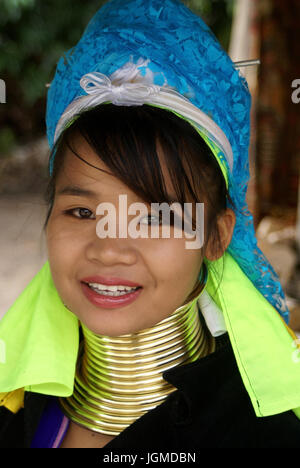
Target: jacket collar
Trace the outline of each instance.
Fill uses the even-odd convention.
[[[221,387],[224,383],[224,378],[228,377],[232,377],[233,373],[239,374],[229,337],[227,333],[216,339],[216,350],[210,354],[197,360],[184,365],[180,365],[168,370],[163,373],[163,378],[174,386],[192,400],[199,400],[199,393],[204,392],[216,391],[216,387]]]

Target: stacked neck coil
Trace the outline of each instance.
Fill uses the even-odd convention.
[[[117,435],[145,413],[154,408],[164,401],[168,395],[177,389],[163,379],[162,374],[170,368],[193,361],[211,352],[212,343],[207,337],[205,329],[201,325],[198,313],[197,299],[179,308],[171,315],[153,327],[136,333],[115,337],[110,337],[98,335],[90,331],[82,324],[84,339],[80,346],[77,364],[73,396],[59,399],[64,412],[72,421],[93,431],[111,435]]]

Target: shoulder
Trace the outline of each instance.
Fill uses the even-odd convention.
[[[106,446],[108,448],[133,448],[137,446],[141,448],[170,448],[174,449],[205,448],[296,448],[300,446],[300,421],[292,411],[267,417],[257,417],[254,410],[249,396],[242,381],[228,337],[224,336],[218,343],[217,350],[209,356],[179,367],[166,371],[163,375],[165,379],[176,387],[176,391],[172,393],[163,403],[144,415],[136,421]]]
[[[194,423],[194,437],[201,432],[201,440],[206,440],[207,447],[234,448],[300,448],[300,421],[292,410],[266,417],[257,417],[239,371],[230,341],[228,337],[224,337],[216,352],[194,365],[194,371],[184,379],[189,385],[185,390],[185,396],[189,397],[191,412],[191,417]]]
[[[300,448],[300,421],[292,410],[283,413],[261,418],[256,418],[257,440],[258,448]]]
[[[21,388],[10,392],[6,392],[0,393],[0,407],[4,407],[6,408],[13,413],[17,413],[23,406],[24,408],[24,388]]]
[[[50,397],[46,395],[36,394],[38,393],[26,392],[23,388],[8,392],[0,393],[0,448],[23,448],[30,447],[30,443],[40,419],[42,413],[47,402]]]
[[[4,448],[17,447],[22,447],[23,419],[24,397],[24,388],[8,392],[0,393],[0,447]]]

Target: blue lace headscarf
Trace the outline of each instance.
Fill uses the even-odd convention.
[[[277,275],[257,245],[252,217],[246,204],[246,194],[249,175],[248,149],[249,145],[251,99],[246,81],[235,68],[233,63],[206,24],[189,10],[178,0],[112,0],[103,6],[91,20],[78,44],[63,56],[58,63],[56,73],[48,92],[47,111],[46,119],[49,144],[53,148],[55,131],[60,118],[69,104],[77,98],[86,94],[80,83],[82,76],[91,72],[99,72],[108,76],[130,61],[136,62],[141,58],[150,59],[147,66],[152,72],[154,84],[161,86],[166,84],[185,96],[199,109],[209,116],[224,132],[231,145],[233,154],[233,168],[229,167],[227,159],[223,158],[222,164],[226,165],[229,193],[235,207],[236,223],[232,239],[228,250],[254,285],[277,310],[286,321],[288,321],[288,311],[282,289]],[[50,173],[54,162],[50,161]]]

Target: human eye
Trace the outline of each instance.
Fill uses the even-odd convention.
[[[76,207],[78,208],[69,209],[64,211],[65,214],[80,219],[95,219],[95,216],[92,211],[87,208],[81,207]]]
[[[161,225],[161,220],[159,216],[151,215],[147,215],[143,217],[142,217],[140,221],[140,224],[145,225]]]

